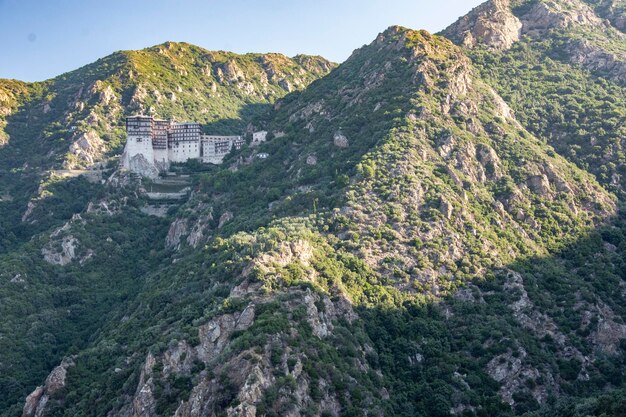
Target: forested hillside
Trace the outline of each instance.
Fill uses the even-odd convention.
[[[238,54],[207,51],[189,44],[166,43],[146,50],[118,52],[85,67],[42,83],[27,83],[0,79],[0,212],[0,256],[3,266],[0,335],[0,409],[19,403],[65,355],[84,347],[121,304],[137,293],[143,274],[159,268],[164,258],[163,234],[168,230],[163,220],[143,214],[138,210],[146,203],[137,195],[137,184],[119,188],[114,174],[124,142],[123,120],[125,116],[143,112],[184,121],[193,119],[204,123],[208,132],[244,134],[251,120],[268,111],[275,99],[304,86],[329,71],[335,65],[319,57],[298,56],[292,59],[278,54]],[[87,261],[65,266],[52,266],[43,256],[58,262],[73,247]],[[93,183],[83,177],[63,176],[63,171],[86,169],[107,184]],[[71,225],[73,242],[64,233]],[[94,262],[90,254],[100,254],[104,257]]]
[[[623,1],[490,0],[438,35],[396,26],[388,28],[338,67],[320,58],[207,52],[191,45],[169,43],[141,51],[119,53],[43,84],[2,81],[0,100],[4,146],[0,150],[3,224],[0,263],[0,414],[4,416],[562,416],[621,416],[625,405],[626,359],[626,226],[624,214],[625,52]],[[270,132],[266,143],[233,151],[219,167],[190,163],[173,168],[190,176],[190,197],[155,217],[144,191],[153,184],[119,169],[115,159],[124,140],[120,125],[123,116],[136,112],[201,121],[209,132],[226,133],[262,128]],[[104,170],[101,182],[63,178],[46,172],[60,167]],[[91,150],[76,150],[82,136]]]

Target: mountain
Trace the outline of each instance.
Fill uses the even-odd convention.
[[[534,134],[543,139],[559,153],[595,175],[605,186],[621,194],[624,189],[624,181],[622,139],[625,135],[626,35],[622,32],[626,11],[622,2],[566,1],[525,1],[511,2],[498,0],[485,3],[445,30],[443,34],[469,48],[468,52],[484,77],[511,106],[522,123]]]
[[[203,121],[208,129],[245,130],[249,124],[269,131],[268,142],[231,153],[219,167],[184,166],[193,190],[187,200],[158,212],[144,192],[153,183],[118,172],[114,163],[103,164],[104,182],[41,176],[23,165],[26,144],[56,156],[42,168],[81,165],[59,144],[38,148],[54,119],[12,131],[12,123],[42,120],[37,106],[45,87],[6,80],[1,91],[7,144],[3,149],[12,192],[0,204],[7,216],[22,217],[0,253],[0,416],[179,416],[618,416],[623,410],[626,374],[625,231],[622,184],[612,177],[622,171],[623,84],[619,67],[623,45],[620,2],[541,1],[511,2],[496,0],[483,4],[439,35],[393,26],[337,67],[317,57],[276,58],[289,85],[273,81],[260,56],[201,52],[211,63],[209,70],[190,44],[169,44],[106,58],[78,72],[89,74],[107,96],[106,78],[116,99],[105,105],[99,92],[86,116],[97,114],[97,126],[75,116],[76,132],[94,132],[107,146],[102,156],[118,154],[122,137],[106,136],[125,114],[139,111]],[[604,66],[576,58],[588,46]]]
[[[253,54],[241,55],[225,52],[212,52],[189,44],[168,42],[145,50],[118,52],[77,70],[41,83],[25,83],[9,80],[0,80],[0,164],[3,174],[0,178],[0,195],[12,203],[10,209],[2,212],[2,229],[0,242],[11,244],[22,231],[15,228],[22,220],[39,223],[57,211],[65,211],[72,202],[54,205],[44,191],[59,182],[49,176],[51,170],[83,169],[97,170],[107,169],[109,158],[121,153],[124,143],[124,117],[137,113],[149,113],[160,117],[202,122],[210,133],[244,133],[254,118],[265,112],[275,100],[294,90],[301,89],[330,70],[335,65],[320,57],[298,56],[291,59],[279,54]],[[38,232],[51,225],[53,219],[34,229]]]
[[[27,293],[21,285],[3,290],[3,335],[19,333],[21,337],[2,340],[2,375],[0,409],[24,396],[56,363],[59,355],[79,340],[86,341],[105,315],[137,287],[134,278],[157,266],[159,258],[150,251],[163,251],[162,241],[156,241],[162,223],[137,211],[117,218],[80,239],[80,244],[111,242],[104,250],[111,257],[103,263],[118,264],[114,269],[94,265],[90,272],[81,266],[73,273],[51,270],[47,262],[42,263],[42,247],[32,242],[46,238],[69,222],[75,224],[90,211],[109,213],[120,210],[132,196],[131,206],[138,207],[134,192],[105,190],[99,183],[113,173],[124,143],[124,116],[142,112],[184,120],[196,120],[204,123],[210,133],[244,133],[252,120],[267,111],[276,99],[305,86],[329,71],[335,65],[321,58],[301,55],[291,58],[278,54],[238,54],[208,51],[193,45],[169,42],[145,50],[118,52],[77,70],[41,83],[28,83],[0,79],[0,255],[10,267],[2,277],[28,287]],[[63,250],[73,251],[75,240],[59,242],[58,251],[49,248],[47,257],[64,263]],[[98,202],[113,194],[123,201],[119,206],[102,208]],[[85,168],[96,181],[73,175]],[[37,331],[48,326],[57,331]]]
[[[120,130],[122,118],[131,113],[150,113],[165,118],[191,119],[211,125],[220,120],[213,129],[243,130],[251,115],[262,110],[264,104],[269,103],[291,91],[303,88],[315,79],[327,73],[335,65],[319,57],[297,56],[292,59],[279,54],[256,54],[238,55],[233,53],[208,51],[190,44],[169,42],[145,50],[117,52],[82,68],[45,82],[28,84],[5,80],[0,82],[2,94],[4,128],[3,135],[11,134],[13,140],[8,143],[6,153],[16,154],[22,146],[31,146],[30,159],[2,162],[18,168],[25,163],[49,166],[53,163],[70,167],[90,166],[108,152],[119,151],[124,134]],[[37,131],[44,131],[38,136],[32,134]]]

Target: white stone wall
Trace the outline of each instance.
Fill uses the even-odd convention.
[[[200,141],[181,141],[179,142],[171,142],[169,145],[168,154],[170,162],[185,162],[190,159],[196,159],[200,158]]]
[[[168,163],[169,159],[168,150],[166,149],[154,149],[154,159],[155,163]]]
[[[221,158],[216,158],[215,151],[214,143],[210,141],[202,139],[202,163],[208,163],[219,164],[219,159]]]
[[[154,153],[152,145],[152,139],[148,136],[138,136],[132,135],[127,137],[127,141],[124,149],[125,157],[123,161],[124,168],[129,169],[130,165],[130,161],[135,155],[142,154],[147,161],[154,161]]]
[[[169,154],[168,149],[155,149],[153,150],[154,156],[154,162],[157,167],[160,171],[166,171],[169,167]]]

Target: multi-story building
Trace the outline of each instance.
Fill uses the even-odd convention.
[[[233,147],[238,150],[245,144],[245,140],[240,136],[226,136],[204,135],[201,137],[202,151],[202,161],[205,163],[221,164],[226,155],[231,151]]]
[[[153,118],[146,116],[135,116],[127,118],[126,122],[127,142],[125,148],[125,153],[129,156],[142,155],[149,162],[154,162],[153,139],[154,135],[153,126]],[[130,168],[130,164],[131,158],[129,157],[124,159],[123,163],[125,168]]]
[[[201,135],[201,128],[198,123],[189,122],[185,123],[173,123],[169,131],[168,136],[169,162],[185,162],[190,159],[198,159],[201,155],[200,141]]]
[[[168,139],[168,134],[173,123],[168,120],[157,120],[155,119],[153,123],[153,138],[152,142],[153,148],[154,160],[157,167],[163,167],[159,170],[164,170],[168,168],[169,162]]]
[[[151,177],[156,172],[162,172],[167,170],[171,162],[185,162],[191,159],[198,159],[206,163],[220,164],[225,156],[234,148],[239,150],[245,144],[245,140],[240,136],[229,136],[203,135],[200,125],[194,122],[177,123],[167,120],[154,119],[153,117],[140,115],[128,117],[126,123],[127,141],[123,157],[123,166],[127,169],[145,174],[149,172]]]

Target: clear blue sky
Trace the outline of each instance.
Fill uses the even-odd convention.
[[[290,56],[300,53],[321,55],[336,62],[344,61],[353,50],[373,40],[377,33],[394,24],[437,32],[484,0],[189,0],[0,0],[0,78],[13,78],[29,81],[43,80],[77,68],[118,50],[140,49],[167,41],[184,41],[212,50],[228,50],[240,53],[251,52],[280,52]]]

